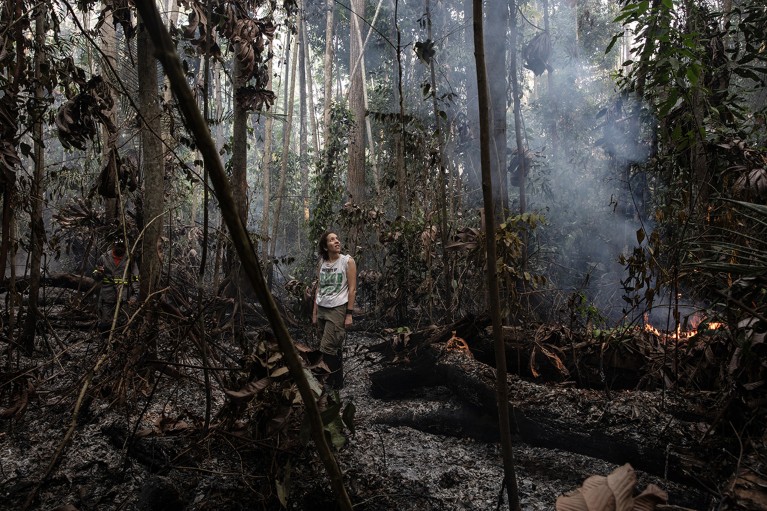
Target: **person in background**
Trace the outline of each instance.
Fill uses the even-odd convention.
[[[139,295],[139,274],[137,265],[127,254],[125,241],[120,237],[114,239],[112,248],[98,258],[93,275],[94,279],[101,282],[98,304],[99,314],[98,330],[103,335],[108,333],[111,328],[116,307],[119,298],[123,312],[126,304],[134,305]],[[126,314],[119,314],[117,325],[124,324]]]
[[[351,255],[341,255],[341,242],[336,233],[332,231],[326,231],[321,237],[318,245],[321,262],[319,268],[318,283],[312,316],[312,323],[318,326],[320,331],[320,350],[330,371],[327,382],[328,386],[334,389],[343,389],[343,345],[346,335],[346,329],[352,325],[357,286],[357,270],[355,262]]]

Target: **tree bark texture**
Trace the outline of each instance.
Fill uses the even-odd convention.
[[[357,66],[356,70],[350,78],[349,105],[352,121],[349,136],[349,160],[347,180],[347,194],[352,203],[360,205],[365,202],[365,127],[364,80],[361,66]],[[355,67],[355,63],[362,58],[362,48],[361,21],[365,14],[365,0],[352,0],[350,31],[350,69]]]
[[[509,2],[488,2],[486,38],[487,43],[485,54],[488,64],[488,81],[491,130],[490,138],[491,166],[491,172],[496,225],[506,219],[508,208],[507,164],[506,150],[507,146],[507,78],[506,45],[509,22],[509,10],[516,10],[516,1]]]
[[[137,45],[139,90],[139,104],[142,127],[140,134],[142,171],[144,223],[141,244],[140,279],[141,299],[146,300],[157,288],[161,271],[161,262],[158,250],[163,228],[164,195],[164,155],[162,139],[162,110],[159,103],[159,90],[157,65],[151,40],[145,29],[139,29]]]

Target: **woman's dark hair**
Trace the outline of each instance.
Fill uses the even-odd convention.
[[[329,230],[324,232],[320,238],[318,245],[318,250],[319,254],[323,260],[329,260],[329,255],[327,245],[327,239],[330,234],[338,234],[333,231]]]

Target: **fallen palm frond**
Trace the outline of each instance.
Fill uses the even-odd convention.
[[[585,480],[582,486],[574,491],[559,497],[556,502],[556,511],[654,511],[657,505],[666,503],[668,499],[667,493],[653,484],[648,485],[642,493],[635,497],[633,495],[637,479],[635,471],[630,464],[625,464],[617,469],[607,476],[592,476]]]

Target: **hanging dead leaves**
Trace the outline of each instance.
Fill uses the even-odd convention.
[[[116,129],[110,117],[114,104],[111,88],[100,75],[96,75],[81,87],[81,91],[62,105],[57,112],[55,119],[59,140],[66,149],[74,148],[85,151],[87,141],[94,139],[98,132],[98,125],[103,125],[111,133],[116,133]]]

